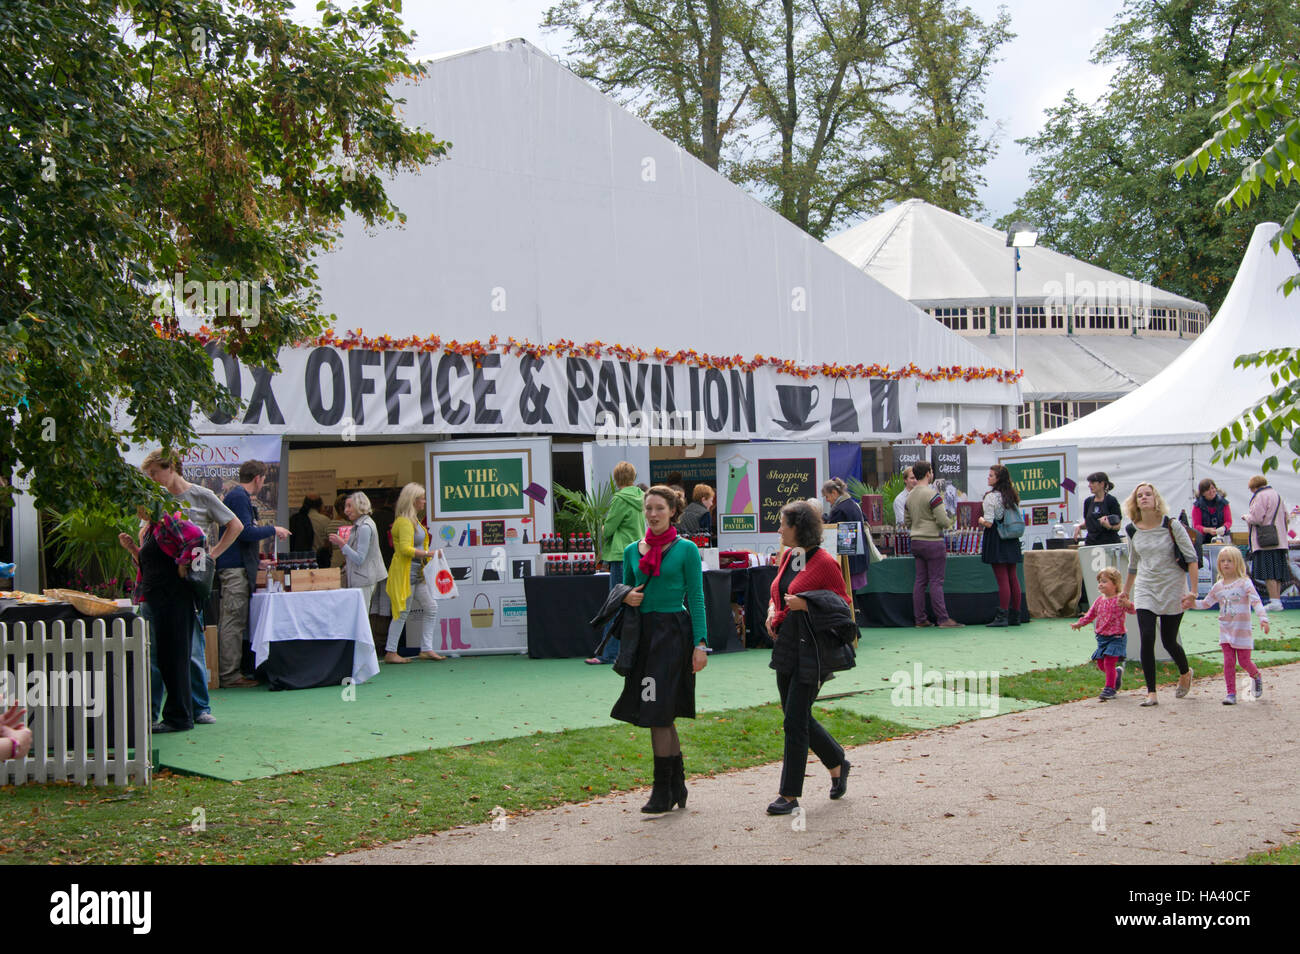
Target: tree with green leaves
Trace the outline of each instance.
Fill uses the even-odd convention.
[[[0,468],[28,481],[39,504],[62,510],[139,500],[156,490],[122,462],[123,437],[180,450],[193,443],[192,410],[238,411],[202,347],[179,333],[182,316],[198,314],[244,362],[274,370],[279,347],[319,333],[330,317],[320,314],[313,257],[332,242],[349,211],[371,225],[402,219],[383,188],[382,176],[426,164],[448,149],[430,133],[403,126],[391,84],[422,72],[405,57],[412,40],[399,21],[400,0],[370,0],[345,10],[324,2],[320,27],[295,24],[285,0],[11,0],[0,6],[0,104],[6,129],[0,139],[0,441]]]
[[[1291,0],[1190,0],[1176,3],[1133,0],[1096,49],[1093,62],[1116,65],[1106,93],[1094,105],[1083,102],[1072,91],[1061,105],[1047,111],[1043,130],[1022,142],[1037,159],[1031,173],[1032,184],[1012,213],[998,222],[1001,229],[1022,218],[1039,226],[1043,242],[1055,250],[1208,304],[1212,313],[1223,300],[1256,223],[1286,216],[1281,198],[1266,194],[1244,215],[1226,219],[1213,214],[1223,183],[1210,179],[1174,181],[1169,168],[1199,145],[1230,74],[1262,58],[1291,55],[1300,44],[1300,7]]]
[[[917,196],[964,215],[978,212],[979,169],[994,154],[994,137],[980,135],[985,84],[997,50],[1011,38],[1005,12],[988,24],[951,0],[566,0],[548,11],[543,27],[569,31],[573,70],[638,113],[657,130],[770,205],[818,239],[856,215],[878,212],[887,203]]]
[[[1241,155],[1254,141],[1266,144],[1260,153],[1241,165],[1234,186],[1218,200],[1216,211],[1248,210],[1264,196],[1275,195],[1281,202],[1291,201],[1281,190],[1300,186],[1300,60],[1264,60],[1231,74],[1226,87],[1227,102],[1213,117],[1220,127],[1200,147],[1173,166],[1177,179],[1236,172]],[[1300,472],[1300,348],[1283,347],[1237,357],[1235,367],[1270,367],[1275,390],[1212,438],[1216,451],[1215,459],[1226,462],[1264,452],[1269,445],[1288,448],[1293,453],[1292,468]],[[1294,254],[1300,237],[1300,202],[1296,202],[1271,243],[1276,254],[1283,248]],[[1286,279],[1281,291],[1288,296],[1300,286],[1300,273]],[[1264,473],[1278,467],[1278,457],[1270,454],[1261,465]]]

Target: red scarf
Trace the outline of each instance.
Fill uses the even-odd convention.
[[[675,526],[670,525],[668,529],[661,534],[654,534],[647,528],[644,539],[649,547],[648,551],[640,557],[639,568],[647,577],[656,577],[660,574],[664,548],[679,536]]]

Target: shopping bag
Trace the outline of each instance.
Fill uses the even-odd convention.
[[[434,551],[434,556],[425,564],[424,573],[426,581],[430,581],[429,592],[434,599],[454,599],[459,597],[458,586],[443,552],[441,549]]]
[[[485,593],[478,593],[475,598],[473,607],[470,612],[471,624],[472,628],[491,628],[494,616],[494,611],[491,605],[490,599]],[[477,599],[482,596],[488,604],[486,608],[479,608],[477,605]]]

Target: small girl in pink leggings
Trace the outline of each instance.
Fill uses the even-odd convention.
[[[1259,698],[1263,691],[1262,677],[1258,668],[1251,660],[1253,645],[1250,616],[1252,607],[1258,615],[1263,632],[1267,635],[1269,631],[1267,611],[1253,584],[1247,576],[1245,562],[1237,547],[1225,547],[1219,554],[1217,562],[1219,577],[1204,600],[1194,600],[1189,593],[1183,604],[1189,608],[1193,602],[1197,609],[1207,609],[1217,602],[1219,608],[1220,640],[1223,656],[1227,694],[1223,700],[1224,705],[1236,705],[1236,666],[1238,661],[1253,679],[1255,698]]]

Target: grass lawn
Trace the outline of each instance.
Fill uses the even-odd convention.
[[[7,787],[0,798],[0,863],[84,864],[98,863],[285,863],[368,847],[451,827],[486,822],[497,805],[516,815],[648,785],[652,775],[648,731],[620,725],[548,733],[380,759],[237,783],[161,772],[149,788],[90,788],[66,784]],[[775,704],[728,711],[678,723],[690,775],[711,774],[772,762],[782,749],[781,712]],[[1101,686],[1100,674],[1090,663],[1008,676],[1000,680],[1000,695],[1055,704],[1096,696]],[[844,745],[860,745],[912,733],[903,725],[820,707],[817,716]],[[1248,864],[1299,864],[1300,843],[1233,862]],[[1221,674],[1222,662],[1209,656],[1192,657],[1197,677]],[[1258,650],[1300,650],[1300,638],[1256,640]],[[1178,678],[1172,663],[1161,664],[1157,684],[1164,686]],[[1124,682],[1127,689],[1141,687],[1140,666],[1131,663]]]
[[[6,787],[0,800],[0,863],[286,863],[381,844],[451,827],[486,822],[498,804],[512,814],[543,809],[651,784],[653,771],[648,730],[619,725],[535,735],[362,762],[244,782],[228,782],[161,772],[149,788],[99,789],[63,784]],[[781,710],[773,704],[678,721],[688,775],[709,774],[769,763],[782,751]],[[859,745],[911,733],[907,726],[821,709],[816,717],[845,745]]]

